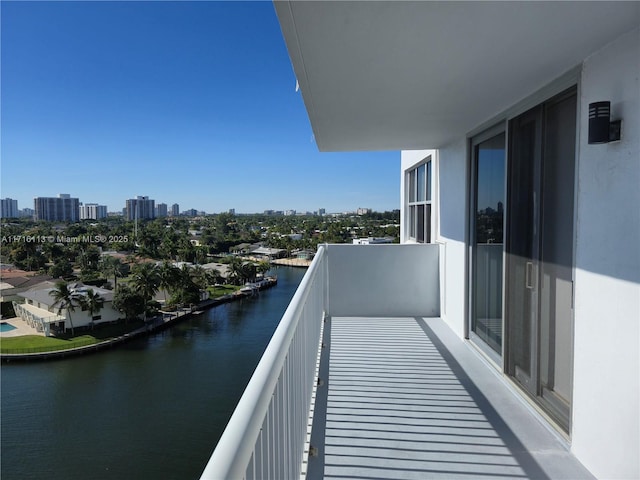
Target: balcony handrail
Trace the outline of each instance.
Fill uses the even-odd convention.
[[[321,282],[321,306],[324,310],[324,297],[325,284],[323,262],[326,255],[325,248],[320,247],[308,270],[302,280],[270,341],[217,445],[202,474],[200,479],[235,479],[246,478],[248,469],[256,450],[265,421],[279,389],[285,388],[278,385],[280,377],[286,373],[283,371],[287,357],[291,352],[291,345],[299,326],[310,293],[317,290],[316,280]],[[322,315],[318,315],[317,322],[313,318],[311,322],[313,326],[312,338],[317,340],[316,351],[319,344],[322,325]],[[306,410],[308,416],[311,400],[311,386],[309,386],[309,398],[301,399],[306,405],[296,406]],[[307,425],[306,421],[297,426],[300,437],[306,435]],[[315,361],[307,369],[313,368],[313,372],[304,372],[315,376]],[[299,459],[298,473],[302,465],[302,452]],[[308,352],[315,357],[316,352]]]

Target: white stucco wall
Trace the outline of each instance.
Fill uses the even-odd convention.
[[[465,334],[465,286],[467,282],[465,265],[466,257],[465,237],[466,233],[466,214],[467,194],[466,190],[467,164],[466,140],[464,138],[439,150],[438,154],[439,162],[439,233],[437,237],[438,242],[442,244],[443,268],[442,276],[443,288],[443,296],[442,317],[459,337],[463,338]]]
[[[465,241],[466,221],[465,217],[466,201],[466,138],[438,150],[419,150],[401,151],[401,243],[409,242],[406,223],[406,197],[405,186],[406,172],[431,155],[433,182],[432,188],[433,210],[433,220],[432,241],[440,245],[441,309],[440,315],[461,338],[465,336],[465,317],[464,313],[465,301]]]
[[[110,302],[105,302],[103,308],[95,315],[100,315],[102,319],[94,321],[96,325],[102,323],[114,321],[123,316],[113,308],[113,304]],[[91,324],[91,317],[87,311],[82,311],[79,306],[71,314],[71,319],[74,328],[87,326]],[[71,328],[71,325],[68,320],[69,318],[69,312],[65,309],[66,324],[67,328]]]
[[[640,479],[640,255],[640,29],[635,29],[585,59],[580,80],[579,142],[577,163],[575,285],[574,368],[571,451],[598,478]],[[465,332],[466,234],[467,164],[466,138],[437,151],[439,175],[437,179],[439,191],[436,207],[439,212],[439,225],[434,237],[441,245],[442,316],[458,336],[463,337]],[[604,100],[612,101],[612,119],[623,119],[623,141],[603,145],[588,145],[588,103]],[[425,151],[404,151],[402,155],[401,195],[404,195],[404,172],[425,157]],[[407,242],[406,229],[403,224],[401,242]]]
[[[440,316],[439,269],[439,249],[437,245],[422,244],[402,245],[385,244],[363,245],[327,245],[329,316],[367,316],[384,317],[415,316],[436,317]]]
[[[581,83],[578,173],[575,292],[574,371],[572,449],[575,455],[599,478],[640,478],[640,388],[640,100],[640,29],[636,29],[591,56],[584,62]],[[601,145],[587,145],[588,103],[603,100],[611,101],[613,119],[621,118],[623,122],[623,137],[621,142]]]

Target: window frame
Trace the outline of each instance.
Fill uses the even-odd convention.
[[[467,200],[467,276],[467,312],[465,325],[466,337],[490,359],[498,368],[503,369],[504,364],[505,344],[505,259],[506,212],[508,145],[509,138],[508,131],[508,120],[503,120],[468,138],[468,169],[469,173],[467,191],[468,195]],[[501,274],[502,278],[501,295],[501,327],[502,343],[500,347],[500,353],[496,352],[486,341],[473,330],[473,316],[475,308],[474,289],[475,264],[477,252],[476,235],[476,220],[478,184],[477,157],[477,147],[487,141],[501,135],[505,135],[505,171],[503,183],[504,187],[503,214],[502,226],[503,236],[503,244]]]
[[[431,154],[405,171],[405,184],[408,186],[405,200],[406,210],[406,237],[409,241],[417,243],[433,243],[433,222],[434,214],[433,210],[434,198],[434,189],[433,185],[434,169],[433,157]],[[418,183],[418,179],[421,179],[421,173],[423,177],[421,187]]]

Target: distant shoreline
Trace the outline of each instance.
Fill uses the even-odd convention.
[[[286,258],[284,259],[275,259],[271,261],[272,264],[277,265],[306,268],[310,266],[312,260],[295,258]]]
[[[52,360],[92,353],[115,347],[121,344],[143,336],[148,336],[158,331],[166,329],[194,315],[202,314],[204,309],[215,307],[221,304],[241,299],[252,295],[258,290],[268,289],[277,285],[277,277],[268,277],[261,285],[255,284],[252,291],[239,291],[212,299],[205,300],[189,308],[182,308],[173,312],[161,311],[159,315],[149,320],[145,326],[111,339],[88,345],[67,349],[44,352],[22,353],[0,353],[0,362],[7,363],[14,361],[35,361]]]

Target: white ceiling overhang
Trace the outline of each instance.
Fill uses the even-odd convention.
[[[438,148],[458,138],[578,65],[589,55],[640,23],[640,2],[525,2],[275,1],[275,7],[319,149],[323,151],[388,150]]]

